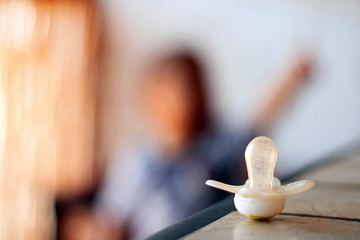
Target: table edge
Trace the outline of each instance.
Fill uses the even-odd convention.
[[[169,240],[174,239],[178,239],[199,229],[217,220],[231,212],[236,210],[233,203],[233,196],[229,196],[215,204],[183,220],[160,231],[145,239],[150,240],[159,240],[164,239]]]
[[[177,223],[157,232],[145,239],[148,240],[160,240],[164,239],[169,240],[174,239],[178,239],[187,235],[223,217],[231,212],[236,210],[233,203],[233,196],[230,196],[209,207],[204,209],[197,213]],[[344,154],[349,153],[354,153],[360,146],[360,140],[356,140],[358,141],[353,141],[353,144],[347,144],[335,151],[327,154],[311,164],[297,171],[292,174],[281,179],[282,182],[287,182],[296,177],[311,169],[315,169],[332,162],[336,160]]]

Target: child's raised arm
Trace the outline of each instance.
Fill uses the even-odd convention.
[[[252,122],[254,130],[261,133],[265,132],[269,130],[276,119],[284,108],[291,103],[291,101],[295,96],[295,95],[300,89],[307,81],[310,73],[311,67],[312,62],[309,56],[301,55],[296,55],[290,63],[286,65],[287,67],[281,71],[279,76],[275,84],[272,81],[270,86],[266,89],[265,93],[261,94],[260,101],[257,106],[254,117]]]

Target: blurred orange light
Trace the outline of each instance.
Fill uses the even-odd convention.
[[[70,195],[86,190],[92,184],[94,153],[95,98],[96,48],[97,37],[94,9],[91,3],[83,1],[0,1],[0,239],[51,239],[54,235],[54,224],[53,203],[56,196]]]

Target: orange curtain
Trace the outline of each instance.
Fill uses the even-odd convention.
[[[98,29],[93,5],[86,1],[0,1],[0,239],[51,239],[54,235],[54,226],[53,203],[56,196],[70,196],[86,190],[93,184],[94,151],[94,138],[97,62],[97,43]]]

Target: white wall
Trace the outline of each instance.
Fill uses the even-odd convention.
[[[280,0],[244,0],[240,1],[200,0],[195,1],[147,0],[103,0],[102,4],[109,35],[108,45],[109,55],[108,69],[110,78],[116,80],[112,86],[113,95],[112,102],[119,100],[121,105],[112,103],[114,110],[123,112],[119,116],[126,116],[124,122],[129,122],[133,100],[127,88],[134,88],[134,73],[150,58],[159,51],[180,43],[189,42],[201,51],[208,64],[211,81],[212,91],[216,100],[214,104],[218,117],[226,124],[235,124],[246,121],[258,94],[269,84],[271,70],[280,62],[285,60],[297,47],[306,45],[312,49],[315,57],[315,68],[312,81],[296,100],[292,108],[288,109],[274,129],[272,137],[278,146],[279,159],[277,168],[282,175],[287,175],[299,168],[307,165],[325,154],[332,152],[351,142],[360,138],[360,1],[352,0],[296,0],[292,1]]]

